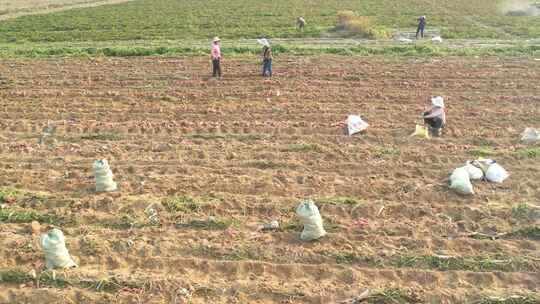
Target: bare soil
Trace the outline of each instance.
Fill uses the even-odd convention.
[[[494,235],[540,224],[534,209],[524,216],[511,211],[517,203],[540,204],[540,172],[537,159],[520,153],[526,147],[518,142],[521,130],[540,122],[540,62],[525,58],[374,59],[333,56],[295,57],[279,56],[274,61],[275,78],[263,81],[256,57],[225,58],[223,80],[209,80],[210,64],[206,58],[127,58],[4,60],[0,63],[0,186],[20,188],[27,192],[18,200],[3,203],[7,209],[53,215],[66,236],[68,249],[79,264],[79,269],[56,272],[58,277],[99,281],[105,278],[136,282],[135,287],[124,287],[112,293],[84,287],[47,288],[33,283],[0,283],[0,303],[186,303],[190,296],[192,303],[333,303],[352,298],[369,288],[408,288],[428,303],[461,303],[487,295],[538,294],[540,247],[538,240],[523,235],[488,240],[469,237],[474,232]],[[1,223],[0,228],[0,269],[41,270],[43,257],[27,223]],[[447,179],[452,170],[470,160],[479,149],[489,150],[490,157],[507,169],[511,176],[502,184],[475,182],[476,196],[463,197],[448,190]],[[422,140],[409,138],[431,95],[444,95],[448,109],[448,125],[441,138]],[[313,198],[319,206],[329,235],[316,242],[299,241],[300,228],[293,211],[301,198]],[[93,193],[92,161],[107,158],[120,190],[109,194]],[[371,126],[366,134],[348,138],[336,124],[350,114],[360,114]],[[492,264],[450,267],[438,264],[414,262],[425,256],[469,262],[475,257],[489,257]],[[196,202],[174,212],[162,204],[175,197],[189,197]],[[57,126],[56,133],[41,146],[37,142],[48,121]],[[143,210],[153,203],[162,226],[151,226]],[[274,232],[257,231],[256,226],[274,219],[280,220],[281,229]],[[230,228],[203,224],[210,217],[232,224]],[[367,219],[369,224],[362,228],[351,225],[356,219]]]

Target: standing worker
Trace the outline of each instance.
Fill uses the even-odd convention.
[[[221,78],[221,67],[220,65],[221,59],[220,44],[219,46],[220,40],[218,37],[214,37],[211,52],[211,56],[213,72],[213,77],[216,77]]]
[[[416,39],[420,38],[419,37],[419,33],[421,36],[421,38],[424,38],[424,30],[426,22],[426,16],[422,16],[417,19],[418,23],[418,25],[416,33]]]
[[[263,69],[262,76],[265,77],[272,77],[272,54],[270,45],[267,39],[263,38],[256,41],[263,46],[262,52],[263,64]]]
[[[306,22],[304,18],[301,16],[297,18],[297,28],[301,31],[303,32]]]

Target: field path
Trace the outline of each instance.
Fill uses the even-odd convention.
[[[499,47],[510,47],[524,45],[539,45],[540,39],[451,39],[445,40],[441,43],[433,43],[429,37],[421,40],[413,40],[410,42],[400,42],[396,40],[375,40],[365,39],[343,38],[276,38],[271,40],[272,44],[291,47],[316,48],[324,48],[328,47],[343,48],[358,46],[389,46],[413,44],[431,44],[454,48],[461,48],[465,47],[470,48]],[[230,42],[223,40],[221,45],[228,46],[233,45],[237,47],[248,46],[252,46],[257,44],[255,39],[243,39],[239,40],[234,40]],[[186,43],[186,45],[198,47],[208,45],[207,41],[194,42]],[[407,37],[409,32],[401,31],[401,35]]]
[[[7,0],[5,1],[0,1],[0,21],[15,18],[26,15],[44,14],[78,8],[83,8],[92,7],[110,4],[124,3],[133,0],[50,0],[46,1],[28,0]]]

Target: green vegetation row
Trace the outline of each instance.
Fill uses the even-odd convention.
[[[0,203],[7,202],[17,199],[21,194],[19,190],[13,188],[5,187],[4,188],[0,188]]]
[[[7,209],[0,209],[0,223],[4,222],[9,223],[29,223],[35,221],[42,223],[51,224],[57,222],[54,217],[50,215],[37,212],[33,210],[29,211],[22,211],[10,209],[6,208]]]
[[[225,3],[220,0],[138,0],[120,4],[78,9],[42,15],[26,16],[0,23],[0,42],[19,42],[30,41],[35,42],[54,41],[58,42],[137,40],[209,38],[218,35],[228,39],[238,38],[277,37],[320,37],[330,34],[337,24],[339,11],[351,11],[360,16],[368,17],[376,27],[383,27],[389,29],[406,29],[410,30],[416,26],[416,17],[427,14],[428,28],[437,27],[445,38],[483,38],[540,37],[540,19],[535,17],[505,16],[501,6],[506,0],[433,0],[429,1],[417,0],[402,1],[388,0],[276,0],[270,1],[230,0]],[[296,31],[295,18],[302,15],[307,21],[307,26],[304,32]]]
[[[291,55],[316,55],[329,54],[354,56],[388,56],[421,57],[464,56],[540,56],[540,45],[508,46],[510,47],[454,48],[445,46],[427,45],[413,45],[373,46],[331,47],[308,48],[304,47],[274,45],[273,50],[276,55],[284,54]],[[13,47],[3,44],[0,48],[0,57],[9,58],[28,58],[61,57],[71,56],[76,57],[93,56],[118,57],[145,56],[207,56],[209,51],[207,47],[172,47],[168,46],[142,47],[126,47],[122,46],[114,47],[78,47],[38,46],[26,45]],[[224,47],[222,53],[227,56],[260,54],[260,47]]]
[[[496,151],[489,147],[481,147],[479,148],[475,148],[469,151],[469,155],[470,154],[475,157],[484,157],[484,158],[488,157],[505,155],[507,156],[512,154],[517,156],[521,158],[536,158],[540,157],[540,147],[531,147],[519,149],[513,152],[511,151]]]

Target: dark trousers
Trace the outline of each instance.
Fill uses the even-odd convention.
[[[263,74],[261,75],[271,77],[272,75],[272,59],[267,59],[263,60]]]
[[[221,73],[220,60],[218,59],[213,59],[212,61],[213,73],[213,77],[217,77],[215,76],[221,77]]]
[[[420,33],[421,38],[424,38],[424,25],[419,25],[416,32],[416,38],[418,39]]]
[[[443,127],[444,126],[443,121],[441,118],[437,117],[433,118],[424,118],[424,123],[428,125],[432,128],[435,129],[439,129]]]

